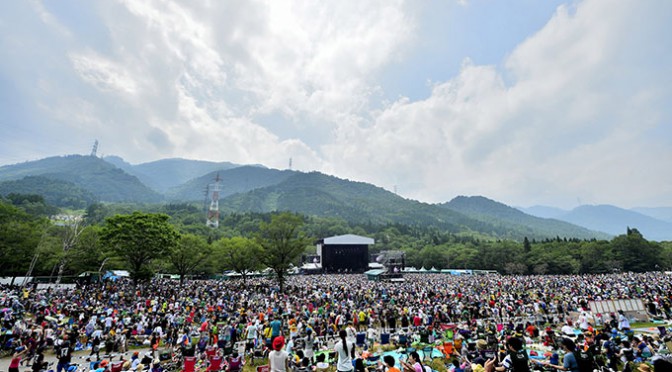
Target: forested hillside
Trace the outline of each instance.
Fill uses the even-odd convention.
[[[129,174],[102,159],[90,156],[71,155],[60,157],[53,157],[31,162],[0,167],[0,181],[15,180],[28,176],[38,175],[46,178],[70,182],[91,193],[100,201],[113,202],[158,202],[162,200],[162,196],[141,183],[136,177]]]
[[[243,193],[260,188],[272,185],[278,184],[297,172],[286,170],[281,170],[271,169],[255,166],[242,166],[234,168],[210,172],[171,189],[166,192],[166,199],[173,201],[201,201],[204,199],[205,191],[213,183],[218,176],[220,180],[220,197],[223,198],[236,193]]]
[[[540,240],[526,239],[522,242],[450,233],[441,228],[395,224],[352,223],[340,218],[299,216],[303,223],[301,230],[307,238],[305,254],[315,253],[314,241],[320,238],[345,234],[356,234],[374,238],[375,244],[369,248],[371,253],[387,250],[401,250],[405,252],[407,266],[422,267],[495,270],[505,274],[558,274],[664,270],[672,269],[672,242],[657,243],[648,241],[634,228],[609,240],[551,239]],[[0,255],[11,258],[0,263],[6,275],[23,275],[31,261],[27,257],[39,256],[34,275],[50,275],[54,267],[63,257],[67,258],[66,274],[76,274],[84,271],[97,270],[105,260],[108,268],[125,269],[122,260],[100,242],[100,234],[107,217],[132,214],[138,208],[122,204],[94,204],[89,208],[83,221],[85,228],[77,242],[70,251],[64,253],[62,241],[68,226],[49,224],[34,207],[39,204],[39,200],[26,196],[8,200],[0,200]],[[187,204],[169,204],[164,205],[145,205],[139,209],[144,213],[162,213],[170,216],[167,222],[190,241],[197,239],[210,247],[209,257],[196,269],[199,273],[210,275],[230,269],[219,250],[235,239],[236,244],[254,245],[262,224],[270,222],[272,213],[235,213],[222,215],[219,229],[205,228],[203,211],[198,206]],[[159,257],[152,266],[157,270],[171,271],[171,264],[166,257]]]
[[[74,209],[84,209],[88,206],[97,201],[96,195],[68,181],[53,179],[41,176],[28,176],[18,180],[0,182],[0,196],[11,194],[35,194],[43,196],[45,201],[53,206]]]

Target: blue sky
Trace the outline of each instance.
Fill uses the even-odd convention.
[[[5,52],[0,62],[0,166],[49,156],[89,152],[95,138],[100,141],[99,153],[120,156],[133,164],[171,157],[260,164],[285,169],[291,156],[294,169],[323,172],[350,179],[372,183],[407,197],[428,202],[444,202],[458,195],[483,195],[511,205],[528,206],[541,204],[569,208],[579,203],[633,206],[672,206],[672,127],[671,123],[672,51],[668,28],[672,10],[670,1],[589,0],[579,1],[350,1],[328,2],[278,1],[33,1],[0,3],[0,47]]]

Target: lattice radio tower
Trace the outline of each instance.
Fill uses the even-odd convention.
[[[219,193],[221,189],[221,180],[218,172],[213,184],[208,185],[207,193],[209,194],[210,198],[210,203],[207,211],[206,218],[206,226],[216,228],[219,226]]]
[[[90,156],[95,157],[97,156],[97,152],[98,146],[99,143],[97,139],[96,139],[93,146]]]

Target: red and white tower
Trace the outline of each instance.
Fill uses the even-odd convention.
[[[215,179],[213,184],[209,184],[208,191],[210,198],[210,203],[207,212],[206,222],[206,226],[216,228],[219,226],[219,193],[221,189],[221,180],[218,173]]]

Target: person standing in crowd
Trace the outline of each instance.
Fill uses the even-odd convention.
[[[354,343],[347,339],[347,332],[344,330],[339,330],[339,336],[340,340],[334,345],[334,350],[337,354],[338,358],[337,366],[337,371],[342,372],[351,372],[353,369],[353,365],[352,361],[355,355],[355,350]]]
[[[57,351],[58,364],[57,365],[57,372],[61,372],[63,370],[67,371],[70,364],[71,360],[72,353],[74,349],[67,337],[68,336],[64,336],[64,340],[58,348]]]
[[[269,354],[268,358],[269,360],[270,372],[287,372],[289,369],[289,356],[284,349],[284,339],[282,336],[278,336],[273,339],[272,345],[273,349]]]
[[[623,332],[629,331],[630,329],[630,324],[622,309],[617,312],[619,313],[618,318],[618,329]]]
[[[28,352],[28,348],[21,346],[20,346],[15,349],[15,351],[12,356],[9,366],[8,371],[11,372],[19,372],[19,367],[21,363],[21,360],[24,354]]]
[[[274,339],[277,337],[281,336],[282,332],[282,321],[278,318],[280,317],[274,317],[270,318],[272,319],[269,325],[270,325],[271,329],[271,343],[273,343]]]

